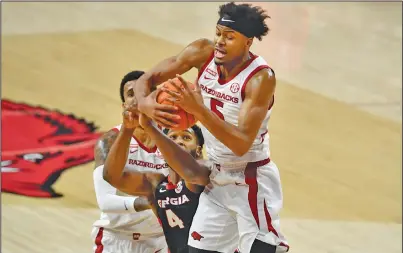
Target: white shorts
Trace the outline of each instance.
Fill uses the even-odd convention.
[[[195,248],[226,253],[233,253],[237,246],[242,253],[249,253],[255,239],[277,246],[277,252],[284,252],[288,251],[288,245],[280,230],[279,212],[282,207],[282,192],[278,167],[268,159],[262,161],[246,164],[242,167],[237,169],[224,167],[219,165],[213,165],[210,178],[211,182],[200,196],[199,204],[191,226],[188,244]]]
[[[115,233],[105,230],[102,228],[94,228],[92,234],[93,239],[94,243],[93,250],[94,253],[168,253],[168,247],[166,243],[165,238],[162,234],[162,236],[149,238],[142,240],[136,240],[128,236]]]

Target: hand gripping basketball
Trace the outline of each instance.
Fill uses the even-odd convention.
[[[179,116],[180,116],[180,120],[176,120],[177,126],[170,128],[176,130],[184,130],[194,125],[196,122],[195,116],[189,112],[193,110],[192,104],[193,106],[194,98],[189,94],[195,90],[195,85],[189,82],[187,82],[181,77],[177,75],[177,78],[172,79],[165,82],[161,85],[161,91],[157,96],[157,103],[162,104],[174,105],[180,108],[174,113]]]

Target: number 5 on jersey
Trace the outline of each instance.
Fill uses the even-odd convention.
[[[167,209],[166,212],[167,219],[169,224],[172,228],[178,226],[179,226],[179,228],[183,229],[184,227],[183,221],[173,212],[172,211],[171,209]]]
[[[218,107],[223,108],[224,104],[222,101],[217,100],[213,98],[211,98],[210,101],[210,107],[211,109],[217,116],[223,120],[224,120],[224,115],[216,108]]]

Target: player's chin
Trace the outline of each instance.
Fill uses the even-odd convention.
[[[226,62],[225,61],[223,58],[220,58],[214,57],[214,61],[217,66],[222,65]]]

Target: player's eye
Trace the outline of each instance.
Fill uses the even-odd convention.
[[[171,134],[170,139],[175,140],[176,139],[176,135],[172,135]]]
[[[182,138],[187,141],[192,139],[191,138],[191,137],[186,135]]]

